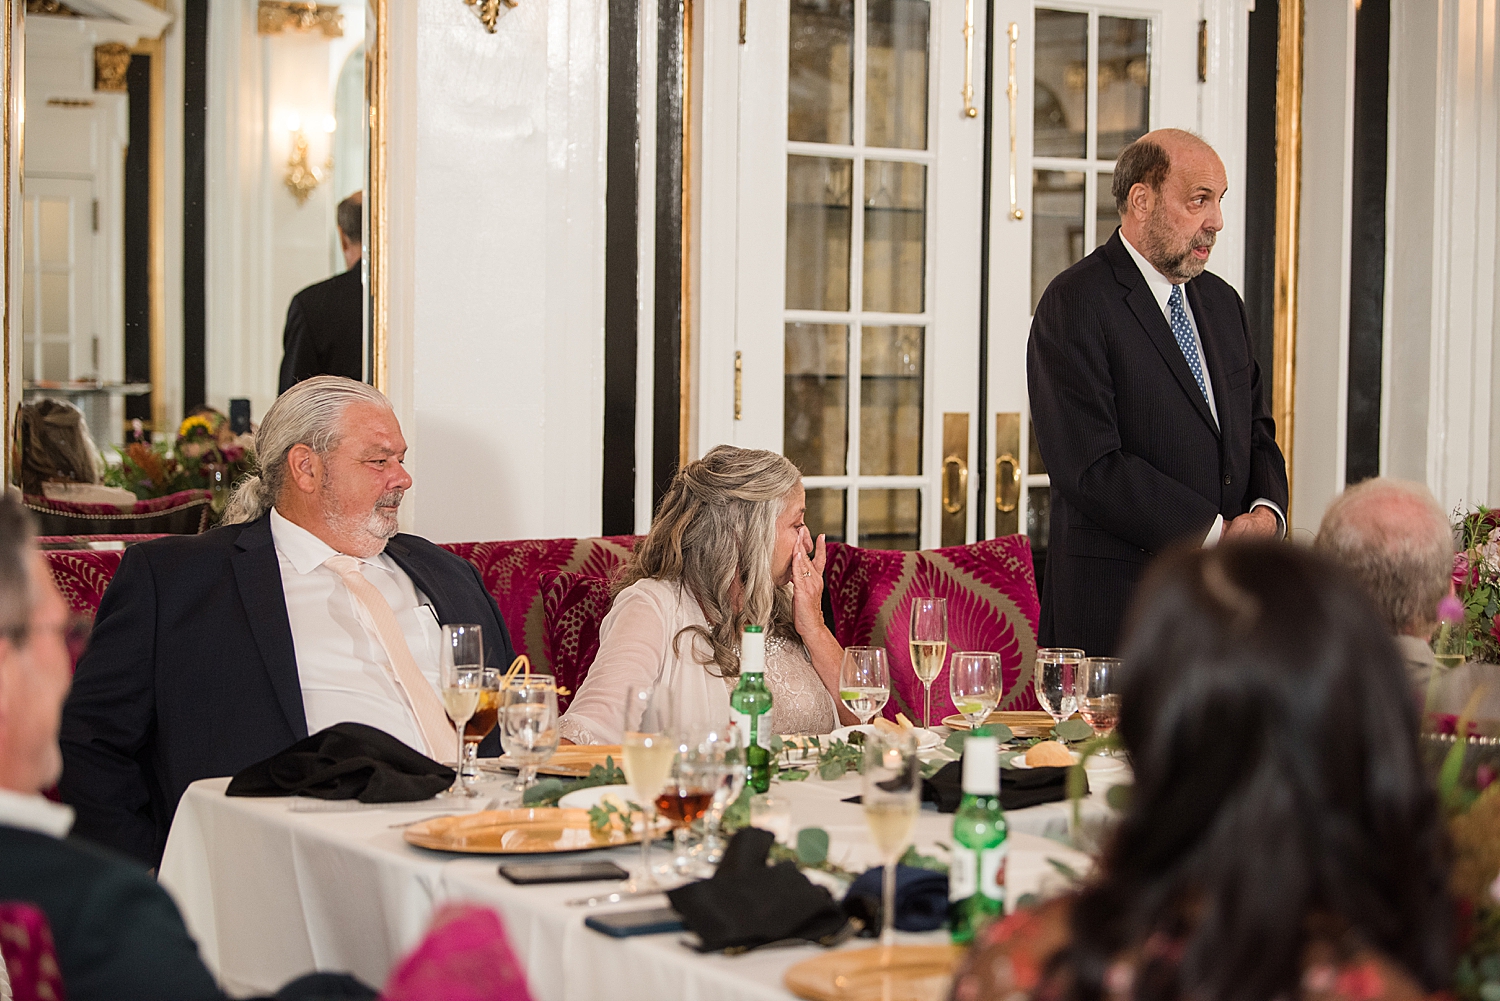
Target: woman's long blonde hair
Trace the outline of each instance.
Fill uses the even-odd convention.
[[[775,583],[774,553],[777,523],[789,493],[800,483],[800,473],[793,463],[778,453],[720,445],[678,471],[661,502],[650,532],[634,553],[615,592],[645,578],[679,582],[700,605],[710,626],[687,626],[674,639],[674,649],[687,632],[699,662],[718,666],[720,675],[731,678],[739,673],[739,641],[744,625],[762,625],[771,634],[796,640],[790,592]],[[734,582],[739,581],[742,603],[736,611],[731,595]],[[712,651],[706,659],[698,653],[700,636]]]

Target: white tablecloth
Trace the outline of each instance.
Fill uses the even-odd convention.
[[[398,825],[444,811],[411,807],[307,812],[289,799],[226,798],[228,778],[195,782],[180,802],[160,872],[160,881],[174,896],[208,964],[230,994],[268,993],[311,969],[347,971],[376,986],[425,932],[435,907],[446,901],[470,901],[492,907],[499,913],[537,1001],[596,1001],[604,984],[611,999],[747,1001],[790,998],[781,981],[786,968],[816,953],[814,945],[730,957],[697,955],[679,943],[677,934],[614,940],[584,927],[587,908],[568,907],[564,901],[617,887],[603,882],[514,887],[499,876],[493,856],[461,856],[418,849],[405,843]],[[858,775],[835,782],[776,783],[771,792],[792,802],[792,829],[822,825],[832,836],[831,860],[855,869],[878,862],[858,806],[838,801],[859,792]],[[1066,831],[1068,806],[1059,803],[1010,812],[1012,898],[1055,876],[1049,856],[1077,868],[1088,864],[1085,856],[1040,836]],[[920,851],[943,854],[935,843],[951,841],[951,815],[940,815],[926,805],[913,838]],[[629,869],[638,859],[638,847],[624,847],[599,854]],[[666,904],[658,897],[626,901],[610,908],[624,910]],[[1090,816],[1106,810],[1097,794],[1084,803]],[[945,931],[909,937],[917,941],[945,941]]]

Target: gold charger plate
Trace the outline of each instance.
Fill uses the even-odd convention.
[[[595,765],[604,766],[607,757],[613,757],[615,767],[622,767],[623,756],[621,745],[565,745],[557,748],[548,761],[539,767],[537,774],[577,778],[587,776]],[[520,765],[509,755],[502,755],[485,769],[495,768],[518,770]]]
[[[1043,711],[995,711],[985,721],[985,725],[1003,724],[1009,727],[1015,736],[1022,738],[1044,736],[1049,733],[1055,724],[1051,716]],[[955,730],[970,730],[971,726],[967,718],[960,714],[955,714],[942,719],[943,725]]]
[[[405,828],[405,841],[420,847],[444,851],[478,854],[529,854],[584,851],[638,843],[639,837],[621,832],[599,832],[591,829],[587,809],[531,808],[500,810],[434,818]]]
[[[896,945],[887,950],[876,946],[823,953],[795,965],[786,971],[783,982],[791,992],[810,1001],[944,1001],[949,995],[953,973],[964,952],[962,948],[949,945]]]

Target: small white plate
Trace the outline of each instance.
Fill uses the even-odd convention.
[[[939,746],[942,742],[942,738],[936,733],[930,730],[915,728],[910,731],[916,736],[918,750],[927,750]],[[842,727],[831,732],[828,736],[832,739],[842,740],[847,742],[849,734],[855,731],[870,734],[878,732],[874,724],[865,724],[848,727]]]
[[[1024,770],[1030,769],[1033,767],[1026,762],[1024,752],[1020,752],[1011,761],[1011,767]],[[1081,756],[1078,752],[1069,751],[1075,764],[1081,760]]]
[[[589,809],[598,805],[605,795],[612,794],[624,803],[632,802],[640,799],[628,784],[618,784],[585,788],[568,793],[559,799],[558,804],[559,808],[578,809]]]

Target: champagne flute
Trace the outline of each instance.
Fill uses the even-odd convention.
[[[1034,676],[1034,690],[1040,706],[1058,723],[1071,717],[1077,709],[1077,693],[1075,675],[1085,657],[1084,650],[1072,648],[1041,648],[1037,652]]]
[[[1117,723],[1119,713],[1122,660],[1110,657],[1090,657],[1083,660],[1077,673],[1076,683],[1078,711],[1099,737],[1112,733]]]
[[[631,686],[627,689],[623,716],[622,765],[628,782],[642,808],[644,826],[641,837],[641,871],[632,876],[624,892],[635,893],[655,892],[661,889],[653,874],[650,862],[650,846],[655,827],[657,797],[666,785],[678,747],[668,732],[668,689],[651,686]]]
[[[969,722],[971,729],[981,726],[1000,701],[1003,686],[1002,665],[998,654],[987,652],[955,652],[952,656],[949,673],[949,691],[956,708]]]
[[[477,747],[497,726],[501,702],[500,673],[497,668],[482,668],[480,684],[481,692],[476,709],[464,727],[464,753],[462,774],[468,786],[477,778]]]
[[[897,733],[878,732],[867,735],[864,747],[864,769],[862,777],[862,808],[875,845],[882,858],[882,927],[879,944],[888,950],[894,943],[895,879],[897,863],[910,843],[912,830],[920,805],[920,763],[916,753],[916,739],[914,734],[904,731]]]
[[[478,794],[464,781],[462,771],[465,727],[477,708],[482,692],[483,668],[482,627],[472,624],[450,624],[443,626],[439,660],[440,688],[445,710],[455,726],[456,751],[454,786],[439,795],[445,798],[468,798]]]
[[[889,698],[890,674],[885,649],[877,647],[852,646],[845,648],[840,670],[840,698],[862,726],[882,710]]]
[[[924,728],[930,727],[931,693],[932,684],[942,670],[947,648],[947,629],[946,598],[920,597],[914,599],[911,608],[911,624],[909,642],[912,666],[925,691],[923,722]]]
[[[503,691],[503,738],[506,751],[520,766],[515,788],[523,794],[535,781],[538,767],[555,753],[559,738],[555,679],[544,674],[512,678]]]

